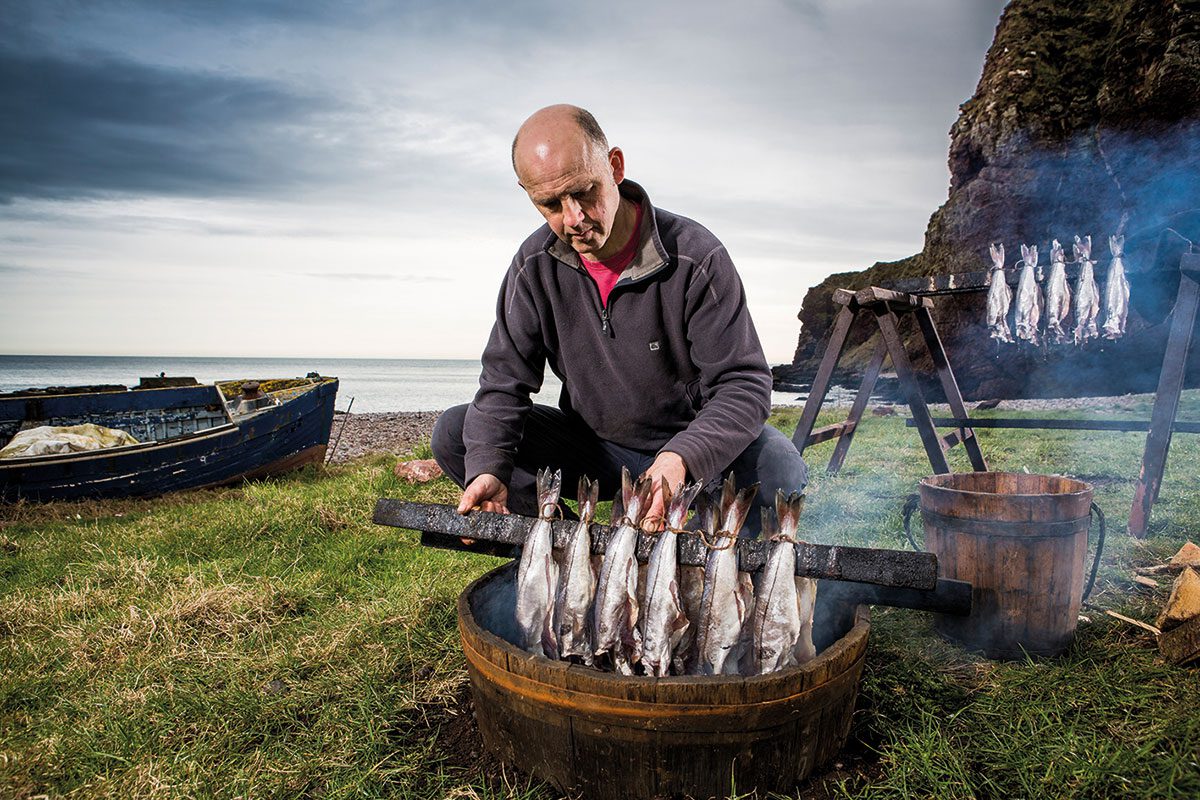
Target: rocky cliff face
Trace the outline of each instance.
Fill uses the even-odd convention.
[[[1035,244],[1047,255],[1051,238],[1069,243],[1075,234],[1093,236],[1098,279],[1107,274],[1107,236],[1122,226],[1128,235],[1126,264],[1137,268],[1162,257],[1172,227],[1200,246],[1200,0],[1113,0],[1086,2],[1013,0],[1002,16],[975,95],[965,103],[950,133],[949,165],[952,177],[947,201],[930,219],[922,252],[898,262],[879,263],[863,272],[835,274],[806,294],[800,316],[803,326],[792,366],[776,368],[780,380],[797,382],[812,372],[823,351],[834,309],[831,298],[833,288],[884,284],[899,278],[987,269],[987,244],[1002,241],[1013,254],[1021,243]],[[976,398],[1118,393],[1150,390],[1155,385],[1175,283],[1162,275],[1131,277],[1133,307],[1126,339],[1085,347],[1036,348],[992,343],[984,326],[984,293],[938,297],[935,317],[965,395]],[[870,354],[869,327],[862,325],[851,340],[842,364],[860,367]],[[1200,379],[1200,347],[1195,348],[1196,376]]]

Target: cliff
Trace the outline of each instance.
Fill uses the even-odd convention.
[[[801,382],[813,372],[823,350],[834,311],[830,293],[837,287],[856,288],[916,276],[987,269],[987,244],[1002,241],[1012,255],[1021,243],[1035,244],[1047,255],[1051,238],[1069,243],[1075,234],[1092,236],[1099,280],[1106,274],[1109,258],[1106,237],[1122,228],[1128,235],[1126,263],[1134,269],[1155,260],[1169,228],[1200,244],[1200,0],[1111,0],[1088,2],[1013,0],[1001,16],[975,95],[963,105],[950,133],[949,163],[951,182],[947,200],[930,218],[923,251],[901,261],[876,264],[864,271],[834,274],[806,294],[799,317],[803,325],[792,365],[775,369],[780,382]],[[1079,348],[997,345],[987,337],[983,292],[938,298],[935,317],[964,392],[969,398],[1109,394],[1153,389],[1157,376],[1175,282],[1165,275],[1131,277],[1132,309],[1126,338]],[[864,364],[871,350],[864,343],[872,331],[862,324],[852,336],[842,363],[852,370]],[[1200,349],[1193,348],[1196,379],[1200,379]]]

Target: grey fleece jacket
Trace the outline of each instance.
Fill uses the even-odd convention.
[[[531,398],[541,387],[546,363],[564,383],[558,406],[602,439],[643,451],[671,451],[681,456],[692,479],[709,479],[720,474],[761,432],[770,409],[771,374],[747,308],[744,290],[727,251],[712,233],[694,221],[653,207],[642,187],[627,180],[620,184],[621,194],[643,205],[638,252],[611,292],[606,310],[601,304],[598,289],[573,250],[544,225],[522,243],[501,285],[496,321],[483,354],[479,391],[467,412],[464,427],[467,483],[485,472],[508,484]]]

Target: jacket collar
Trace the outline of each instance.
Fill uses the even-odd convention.
[[[668,264],[668,258],[659,235],[654,208],[644,189],[639,184],[625,179],[618,187],[621,196],[641,204],[643,213],[641,227],[637,233],[639,244],[633,260],[620,275],[620,282],[640,280],[657,272]],[[579,255],[568,245],[551,232],[543,249],[557,260],[577,270],[584,269]]]

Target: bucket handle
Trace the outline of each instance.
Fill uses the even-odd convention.
[[[1099,532],[1095,556],[1087,586],[1082,596],[1082,600],[1086,600],[1093,590],[1097,575],[1105,540],[1106,530],[1106,522],[1104,513],[1097,503],[1093,502],[1090,505],[1089,517],[1093,514],[1099,519]]]
[[[915,493],[909,495],[906,499],[903,509],[903,526],[906,537],[913,550],[918,552],[922,552],[922,548],[918,547],[911,533],[911,519],[912,515],[919,505],[920,499],[920,495]]]
[[[1082,597],[1083,601],[1089,597],[1094,587],[1104,546],[1106,533],[1106,518],[1101,508],[1094,502],[1090,502],[1089,517],[1094,516],[1099,520],[1099,532],[1094,560],[1087,585]],[[912,494],[907,497],[902,511],[904,532],[908,542],[914,551],[921,552],[911,532],[911,517],[919,506],[920,500],[919,494]]]

